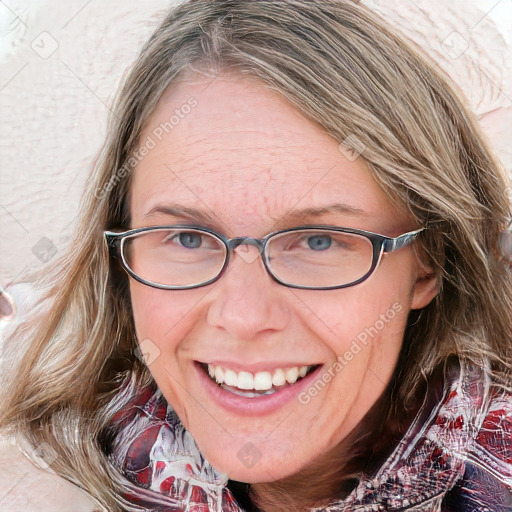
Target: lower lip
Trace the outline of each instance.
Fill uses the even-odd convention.
[[[323,364],[315,370],[294,384],[289,385],[274,393],[269,395],[264,395],[252,398],[240,396],[224,389],[209,378],[198,362],[194,362],[199,380],[216,403],[231,412],[239,415],[254,416],[269,414],[274,412],[292,400],[297,398],[299,394],[307,389],[317,377],[322,370]]]

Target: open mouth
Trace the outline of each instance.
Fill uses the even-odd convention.
[[[240,396],[251,398],[273,394],[285,388],[292,386],[317,369],[320,364],[298,366],[287,368],[278,368],[272,371],[264,371],[253,373],[245,371],[236,372],[230,369],[215,365],[205,363],[197,362],[206,375],[215,383],[225,390]]]

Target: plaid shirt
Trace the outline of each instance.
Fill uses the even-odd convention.
[[[327,507],[311,509],[317,512],[371,512],[380,511],[453,512],[512,512],[512,393],[496,386],[481,368],[468,364],[447,367],[442,385],[431,390],[408,430],[390,455],[375,474],[361,480],[348,497]],[[227,487],[227,477],[219,473],[202,457],[192,437],[158,390],[147,388],[136,394],[136,398],[113,418],[119,432],[112,446],[111,460],[128,479],[126,495],[129,501],[143,506],[148,510],[206,512],[244,512]]]

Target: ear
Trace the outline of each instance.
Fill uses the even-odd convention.
[[[441,277],[429,266],[422,262],[418,262],[418,274],[411,293],[411,309],[421,309],[427,306],[435,297],[439,293],[441,285]]]

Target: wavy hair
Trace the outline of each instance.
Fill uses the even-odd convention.
[[[302,114],[338,140],[357,149],[388,196],[428,229],[417,245],[442,282],[438,296],[422,311],[410,311],[402,352],[393,379],[393,389],[382,406],[389,421],[416,396],[437,367],[453,355],[491,369],[494,381],[506,387],[510,384],[512,287],[512,269],[500,259],[496,249],[500,232],[509,224],[511,215],[506,176],[460,92],[429,58],[369,9],[350,0],[217,0],[187,0],[172,9],[145,45],[114,100],[105,142],[86,184],[75,235],[66,253],[36,279],[45,292],[36,309],[9,338],[9,347],[26,346],[13,379],[3,394],[0,429],[24,437],[35,447],[44,442],[58,455],[51,468],[86,491],[103,511],[140,510],[123,499],[123,479],[105,454],[111,416],[129,400],[121,385],[129,377],[135,387],[154,383],[146,366],[134,355],[137,343],[126,276],[111,259],[102,230],[130,226],[128,200],[133,162],[143,128],[164,90],[191,71],[214,75],[225,72],[255,78],[290,101]],[[266,485],[268,499],[257,502],[262,510],[278,510],[280,496],[291,491],[285,509],[292,510],[295,489],[271,482]],[[351,471],[341,464],[331,478],[333,494],[351,474],[360,474],[364,466],[356,463]],[[304,503],[327,490],[311,481],[296,503]]]

